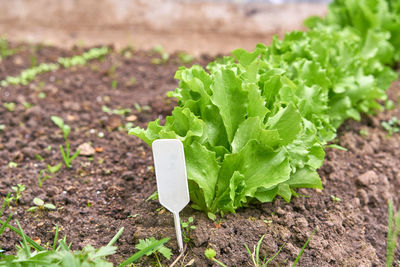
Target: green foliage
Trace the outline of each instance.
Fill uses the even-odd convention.
[[[400,210],[398,211],[396,216],[394,216],[394,211],[393,204],[392,200],[388,200],[388,222],[387,243],[386,264],[387,267],[389,267],[393,266],[394,259],[395,253],[397,247],[399,232],[400,234]]]
[[[51,116],[51,119],[53,122],[55,124],[62,130],[65,142],[65,148],[61,145],[60,144],[60,149],[62,156],[64,162],[67,168],[71,168],[72,166],[72,161],[81,153],[78,149],[71,157],[70,150],[70,144],[68,140],[68,136],[71,130],[70,126],[64,123],[64,121],[59,117],[55,116]]]
[[[0,63],[1,61],[1,60],[10,56],[11,56],[17,52],[17,50],[15,49],[10,49],[9,46],[8,41],[4,36],[0,36]]]
[[[10,102],[8,103],[3,103],[3,107],[7,109],[8,111],[12,112],[15,110],[16,104],[14,102]]]
[[[34,212],[38,210],[55,210],[56,208],[53,204],[49,203],[44,203],[44,201],[39,198],[34,198],[33,202],[36,206],[31,207],[26,211],[33,212]]]
[[[12,186],[12,190],[15,192],[14,195],[14,200],[16,204],[18,204],[20,199],[22,196],[22,192],[25,191],[26,188],[25,185],[21,184],[17,184],[17,186]]]
[[[349,1],[339,0],[332,3],[326,19],[310,18],[305,22],[311,29],[306,32],[294,31],[286,34],[282,41],[275,37],[271,46],[259,45],[251,52],[240,49],[234,51],[231,56],[218,59],[207,66],[208,71],[196,65],[190,68],[180,67],[175,76],[180,81],[179,88],[168,94],[178,99],[178,105],[167,119],[165,125],[160,125],[160,119],[149,123],[146,130],[137,127],[129,131],[151,145],[154,140],[168,138],[180,139],[184,145],[191,200],[194,208],[204,211],[209,214],[231,212],[255,199],[261,202],[271,202],[277,195],[288,201],[297,194],[295,188],[323,188],[317,171],[324,159],[324,149],[327,143],[336,137],[336,130],[348,117],[359,121],[362,113],[373,113],[382,108],[377,99],[384,101],[387,97],[385,91],[397,75],[388,65],[399,59],[400,35],[399,15],[383,0],[369,1]],[[344,149],[334,144],[333,148]],[[375,2],[381,8],[375,8]]]
[[[44,181],[51,178],[51,175],[46,174],[46,170],[41,170],[38,175],[38,181],[39,187],[42,187]]]
[[[60,67],[69,68],[78,65],[84,65],[90,60],[104,57],[110,50],[106,47],[102,47],[100,48],[93,48],[86,52],[81,55],[77,55],[70,58],[59,58],[57,63],[42,63],[38,65],[32,60],[32,67],[22,71],[19,76],[8,76],[3,80],[0,81],[0,86],[4,87],[10,85],[16,85],[20,84],[25,85],[29,84],[38,75],[42,73],[58,70]],[[0,52],[1,50],[1,41],[0,43]]]
[[[394,133],[400,132],[400,122],[397,117],[393,117],[388,121],[383,121],[381,124],[384,129],[388,132],[388,136],[390,136]]]
[[[216,259],[215,260],[216,252],[215,250],[211,248],[206,248],[208,249],[205,249],[204,253],[207,259],[209,259],[213,261],[219,265],[223,267],[228,267],[225,264]]]
[[[158,265],[158,266],[162,266],[159,258],[158,253],[159,253],[163,256],[168,259],[170,259],[172,255],[172,253],[170,249],[164,246],[164,242],[165,244],[169,239],[157,240],[153,237],[152,237],[148,239],[140,239],[139,242],[135,247],[140,251],[145,251],[147,252],[143,252],[143,255],[149,256],[153,254],[156,258]],[[153,249],[148,249],[151,247]],[[165,240],[162,243],[161,241]]]
[[[266,255],[263,260],[260,257],[260,250],[262,242],[265,236],[264,234],[257,243],[257,246],[254,246],[253,252],[251,252],[249,248],[245,243],[245,247],[250,257],[252,262],[255,267],[266,267],[281,251],[286,244],[286,241],[273,256],[267,260]]]
[[[181,220],[181,224],[183,237],[184,242],[187,243],[190,241],[190,230],[192,230],[196,229],[196,226],[193,225],[194,219],[193,217],[189,217],[187,221],[185,221]]]

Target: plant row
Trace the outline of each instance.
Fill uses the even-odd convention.
[[[295,31],[286,34],[282,41],[275,37],[270,47],[260,44],[251,52],[240,49],[234,51],[231,56],[216,60],[208,65],[206,70],[196,65],[189,68],[181,67],[174,77],[180,80],[179,88],[169,94],[180,101],[162,126],[159,119],[149,123],[146,130],[138,127],[129,131],[151,145],[154,140],[162,138],[178,138],[184,145],[191,200],[194,208],[205,211],[213,219],[216,213],[234,212],[237,208],[247,205],[250,201],[271,202],[277,195],[288,201],[296,194],[295,188],[322,188],[321,180],[316,170],[321,166],[324,160],[326,144],[336,138],[336,129],[348,118],[360,120],[361,113],[371,114],[382,108],[376,100],[386,100],[386,90],[397,77],[392,65],[400,59],[400,1],[379,0],[373,1],[337,0],[330,4],[327,17],[323,18],[311,17],[304,23],[310,28],[307,32]]]
[[[94,59],[98,59],[103,57],[109,53],[109,48],[105,46],[98,48],[92,48],[88,51],[80,55],[76,55],[72,57],[64,58],[59,58],[56,63],[42,63],[37,66],[34,66],[21,72],[18,76],[7,76],[4,80],[0,81],[0,88],[5,87],[9,85],[19,85],[17,84],[25,85],[29,84],[36,76],[42,73],[58,70],[61,67],[65,68],[69,68],[78,65],[85,65],[89,61]]]

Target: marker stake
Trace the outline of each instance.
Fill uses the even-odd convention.
[[[183,251],[183,243],[179,213],[190,201],[189,194],[183,145],[181,141],[177,139],[158,139],[153,142],[152,145],[153,154],[159,201],[166,209],[173,213],[177,239],[180,251]]]

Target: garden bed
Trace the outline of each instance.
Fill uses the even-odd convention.
[[[41,74],[29,85],[8,86],[0,91],[0,123],[6,126],[0,133],[0,196],[4,198],[14,185],[24,184],[26,188],[18,204],[13,203],[6,213],[14,212],[25,233],[42,244],[52,243],[56,224],[61,229],[60,236],[66,235],[74,250],[89,244],[98,247],[105,245],[122,226],[126,228],[117,243],[118,252],[109,258],[113,263],[119,263],[134,253],[138,239],[172,237],[166,246],[172,249],[174,254],[170,261],[163,259],[164,264],[172,263],[179,253],[176,241],[172,215],[161,207],[157,200],[145,200],[156,190],[151,149],[138,138],[128,135],[126,129],[132,125],[144,127],[150,121],[160,117],[163,121],[176,103],[165,96],[167,91],[173,90],[178,84],[173,78],[178,67],[184,63],[178,53],[171,56],[165,63],[159,64],[160,54],[153,51],[132,51],[128,50],[110,52],[103,61],[95,60],[84,65]],[[348,121],[339,129],[338,144],[349,150],[328,149],[324,165],[319,171],[325,190],[298,190],[303,195],[287,203],[279,198],[272,203],[252,204],[247,208],[212,221],[204,214],[189,207],[182,212],[182,219],[193,216],[196,229],[192,230],[186,254],[180,261],[183,266],[194,258],[193,266],[204,266],[214,264],[204,257],[204,250],[210,246],[218,252],[216,258],[229,266],[251,266],[251,259],[245,248],[246,243],[251,249],[264,234],[260,255],[272,256],[287,242],[272,264],[287,265],[294,260],[312,232],[316,231],[299,262],[299,266],[384,266],[386,255],[387,208],[388,199],[393,199],[395,207],[400,207],[400,137],[397,133],[389,137],[380,124],[400,115],[400,109],[397,103],[400,96],[400,81],[396,81],[389,90],[389,96],[396,104],[395,109],[382,112],[375,116],[364,116],[360,122]],[[82,53],[84,49],[78,47],[68,50],[38,45],[17,44],[18,52],[0,62],[0,80],[10,75],[16,75],[31,66],[33,58],[36,62],[55,62],[58,58]],[[39,188],[38,175],[48,164],[55,165],[63,161],[58,146],[63,143],[62,133],[49,117],[54,115],[61,117],[71,128],[70,141],[73,152],[83,143],[89,143],[96,150],[93,156],[80,156],[73,161],[71,170],[64,166]],[[0,238],[0,246],[7,254],[15,252],[15,246],[21,239],[8,229]],[[28,212],[35,197],[56,205],[56,210]],[[190,63],[206,65],[212,58],[204,56]],[[2,103],[16,103],[14,111],[8,111]],[[143,258],[143,265],[150,265],[155,259]],[[397,249],[396,260],[400,257]]]

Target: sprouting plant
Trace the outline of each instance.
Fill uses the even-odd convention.
[[[47,210],[45,209],[51,210],[55,210],[56,208],[53,204],[49,203],[44,203],[44,201],[42,199],[38,198],[34,198],[33,203],[37,206],[33,206],[28,209],[28,211],[33,212],[35,212],[37,210]]]
[[[9,111],[12,112],[15,110],[16,104],[13,102],[7,102],[9,103],[4,103],[3,106],[5,108]]]
[[[138,112],[146,111],[144,110],[149,110],[151,109],[150,106],[146,105],[142,106],[138,103],[136,103],[135,102],[134,107]]]
[[[4,199],[3,203],[8,207],[9,207],[14,198],[11,194],[12,193],[8,193]],[[4,210],[3,208],[2,210]]]
[[[333,202],[341,202],[341,198],[337,197],[333,195],[330,195],[331,198]]]
[[[193,221],[194,221],[193,217],[189,217],[187,221],[186,222],[182,220],[181,220],[180,224],[181,223],[183,238],[185,243],[188,243],[190,240],[190,230],[192,230],[196,229],[196,226],[193,225]]]
[[[8,163],[8,167],[11,168],[15,168],[19,165],[15,162],[12,161]]]
[[[292,265],[292,267],[295,267],[299,261],[304,251],[308,244],[311,240],[314,235],[315,235],[316,231],[315,229],[306,241],[305,243],[301,249],[295,260]]]
[[[151,62],[153,63],[151,64],[162,64],[167,62],[169,58],[169,54],[165,52],[164,51],[162,46],[160,45],[158,45],[152,50],[156,53],[160,54],[161,58],[153,58]]]
[[[207,248],[204,252],[205,255],[207,259],[209,259],[213,261],[219,265],[223,267],[227,267],[226,265],[215,258],[216,254],[216,251],[215,250],[211,248]]]
[[[158,200],[158,191],[156,191],[152,193],[146,200],[146,201],[153,200]]]
[[[390,136],[394,133],[400,132],[400,122],[397,117],[393,117],[388,121],[383,121],[381,124],[384,129],[388,132],[388,136]]]
[[[150,256],[152,253],[155,256],[158,264],[158,266],[162,266],[160,260],[158,253],[159,253],[166,258],[169,259],[171,258],[172,254],[171,250],[163,245],[164,243],[160,245],[145,253],[146,256]],[[144,250],[150,246],[151,246],[160,241],[152,237],[148,239],[140,239],[138,244],[135,247],[140,251]]]
[[[51,173],[53,174],[58,172],[62,166],[62,163],[58,163],[58,164],[53,166],[49,164],[47,164],[47,170]]]
[[[257,243],[257,247],[256,244],[253,249],[253,252],[251,252],[249,248],[246,244],[244,245],[251,259],[251,260],[255,267],[260,267],[267,266],[281,251],[286,244],[286,241],[273,256],[267,260],[266,255],[261,261],[260,257],[260,253],[259,253],[263,239],[264,239],[265,235],[263,235]]]
[[[46,169],[45,171],[44,169],[40,171],[38,175],[38,181],[39,187],[42,187],[43,182],[46,180],[51,178],[51,176],[46,173]]]
[[[183,52],[180,52],[178,56],[181,62],[186,64],[190,63],[194,60],[194,56],[191,55]]]
[[[388,200],[388,221],[387,242],[386,263],[386,267],[390,267],[393,266],[394,259],[394,255],[397,247],[397,242],[400,231],[400,210],[396,212],[398,213],[397,214],[394,218],[394,211],[393,204],[392,200]]]
[[[366,129],[361,129],[359,132],[359,134],[363,137],[365,137],[369,135],[369,131]]]
[[[0,131],[4,131],[6,128],[7,127],[3,124],[0,124]]]
[[[131,113],[131,109],[127,108],[115,109],[111,109],[108,107],[104,105],[102,107],[102,111],[109,114],[114,114],[118,115],[125,116],[130,113]]]
[[[131,77],[127,83],[126,84],[127,86],[131,86],[135,84],[136,82],[136,78],[135,77]]]
[[[68,136],[71,130],[70,126],[64,123],[64,121],[59,117],[55,116],[51,116],[51,120],[62,130],[65,142],[65,151],[63,146],[61,145],[60,144],[60,149],[62,156],[62,157],[67,168],[71,168],[72,166],[72,161],[79,155],[80,151],[78,149],[71,157],[70,154],[70,145],[68,140]]]
[[[116,89],[118,85],[118,81],[116,80],[112,80],[112,81],[111,85],[112,89]]]
[[[22,196],[22,192],[26,189],[25,185],[21,184],[17,184],[17,186],[12,186],[12,190],[16,191],[15,192],[14,200],[17,205],[19,201]]]
[[[3,36],[1,36],[0,39],[0,61],[4,58],[11,56],[16,53],[17,50],[15,49],[10,49],[8,43],[7,39]]]

